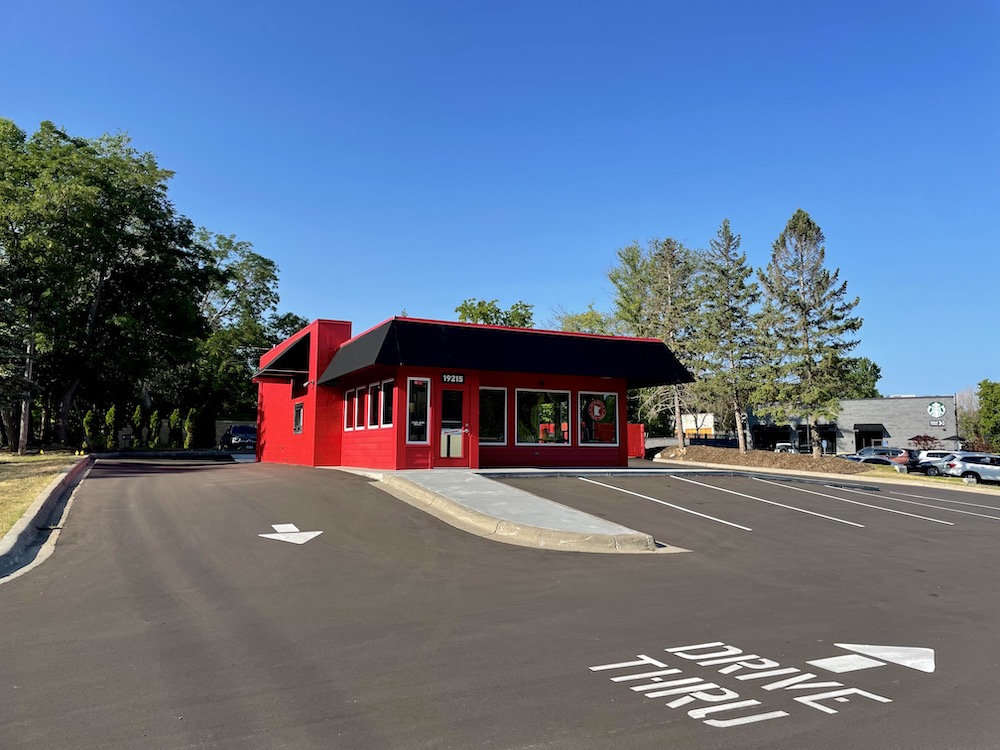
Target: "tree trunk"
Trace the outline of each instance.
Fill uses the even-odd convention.
[[[736,428],[739,454],[745,454],[748,452],[745,430],[745,412],[742,411],[738,402],[735,399],[733,404],[736,421]]]
[[[59,417],[59,429],[58,427],[59,442],[65,446],[68,442],[68,421],[69,415],[75,395],[75,391],[79,383],[79,378],[74,378],[71,383],[62,396]]]
[[[809,432],[812,454],[816,458],[820,458],[822,455],[822,448],[821,441],[819,437],[818,425],[814,416],[809,417]]]
[[[679,387],[674,385],[674,410],[675,432],[678,444],[678,448],[684,448],[686,444],[683,428]]]
[[[35,352],[35,341],[34,330],[35,314],[33,310],[29,315],[28,336],[24,373],[25,383],[25,389],[21,413],[21,421],[18,448],[18,454],[24,456],[27,452],[27,446],[30,428],[32,397],[31,393]]]

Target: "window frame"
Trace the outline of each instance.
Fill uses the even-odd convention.
[[[355,427],[355,393],[356,389],[353,388],[344,390],[344,431],[354,431]]]
[[[573,415],[572,407],[573,401],[573,390],[560,390],[544,388],[515,388],[515,440],[514,445],[520,447],[536,446],[557,447],[569,447],[574,445],[572,425]],[[520,393],[536,393],[565,394],[567,398],[567,427],[566,434],[567,440],[563,442],[546,442],[542,441],[532,442],[520,442],[517,427],[519,407],[518,398]]]
[[[407,391],[406,427],[405,444],[410,445],[429,446],[431,442],[430,418],[431,410],[432,388],[433,381],[431,377],[427,376],[423,377],[418,376],[416,377],[407,377]],[[410,439],[410,424],[411,420],[409,412],[409,406],[411,402],[411,393],[412,383],[418,381],[423,382],[427,384],[426,402],[424,418],[424,422],[426,431],[426,437],[423,441]]]
[[[483,391],[499,391],[503,393],[504,401],[502,415],[503,439],[499,442],[485,440],[480,436],[479,431],[481,424],[477,425],[477,436],[480,446],[504,446],[508,445],[508,428],[509,416],[508,411],[509,405],[508,388],[496,386],[480,386],[479,391],[480,401],[479,418],[482,419],[481,399]]]
[[[293,434],[303,434],[304,416],[304,403],[300,401],[295,403],[293,406]]]
[[[582,421],[578,418],[578,445],[581,447],[604,447],[608,448],[615,447],[619,447],[621,442],[620,429],[620,423],[618,407],[621,400],[620,395],[616,392],[602,392],[581,390],[577,392],[577,404],[584,400],[584,397],[593,398],[595,397],[600,398],[606,402],[608,397],[614,397],[615,401],[615,417],[614,421],[615,433],[615,438],[614,442],[603,442],[591,441],[585,442],[582,437],[582,432],[583,428]]]
[[[381,381],[367,385],[367,411],[366,425],[367,429],[376,429],[380,427],[381,407]],[[373,389],[378,394],[373,399]]]
[[[392,427],[395,414],[395,379],[392,378],[381,381],[379,413],[380,427]],[[386,400],[387,385],[389,385],[388,391],[389,395],[388,403],[391,405],[390,419],[386,421],[386,408],[387,398]]]
[[[355,406],[355,430],[364,430],[367,422],[367,412],[366,408],[367,402],[365,396],[367,390],[367,386],[360,386],[355,388],[356,393]]]

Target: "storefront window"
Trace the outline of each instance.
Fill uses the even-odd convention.
[[[506,390],[494,388],[481,388],[479,395],[479,438],[480,444],[506,444]]]
[[[381,394],[382,392],[382,413],[381,422],[382,426],[391,426],[393,422],[393,411],[394,383],[393,379],[382,382]]]
[[[366,419],[365,406],[365,388],[361,387],[356,390],[356,399],[355,403],[356,407],[355,412],[355,425],[356,429],[364,429]]]
[[[579,397],[580,431],[580,443],[584,445],[588,444],[613,445],[618,445],[617,420],[617,394],[588,393],[580,392]]]
[[[570,394],[566,392],[528,391],[517,390],[516,395],[517,435],[517,444],[569,444],[570,405]]]
[[[368,394],[369,408],[368,427],[379,427],[379,422],[380,400],[379,396],[381,388],[380,384],[370,385]]]
[[[350,390],[345,393],[345,430],[353,430],[355,423],[355,390]]]
[[[428,412],[430,381],[425,379],[409,379],[408,384],[408,416],[407,443],[428,443]]]

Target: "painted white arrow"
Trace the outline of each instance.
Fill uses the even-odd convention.
[[[927,673],[933,673],[935,669],[935,651],[928,648],[835,643],[836,647],[855,652],[855,655],[833,657],[811,661],[806,663],[839,674],[884,666],[887,662],[903,666]]]
[[[301,531],[293,524],[274,524],[272,527],[276,533],[257,535],[263,538],[272,539],[300,545],[305,543],[323,533],[322,531],[313,531],[305,532]]]

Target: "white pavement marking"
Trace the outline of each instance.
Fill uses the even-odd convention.
[[[815,495],[886,512],[910,517],[945,525],[953,526],[953,523],[896,510],[848,499],[799,487],[787,486],[788,489]],[[755,480],[768,484],[779,486],[785,486],[772,481],[762,479],[758,477],[754,477]],[[824,485],[831,489],[846,489],[848,488],[835,487],[828,485]]]
[[[838,674],[885,666],[885,662],[880,661],[856,654],[846,655],[815,660],[806,662],[808,664]]]
[[[996,520],[1000,520],[1000,516],[994,516],[967,511],[950,508],[943,508],[939,506],[891,497],[886,497],[887,500],[891,500],[897,502],[916,505],[931,508],[943,512],[949,512]],[[861,491],[844,488],[839,488],[846,491],[864,495],[868,494]]]
[[[583,481],[603,487],[611,489],[655,502],[677,510],[740,529],[752,533],[752,529],[747,527],[688,509],[665,501],[611,485],[582,477],[577,477]]]
[[[272,524],[272,528],[274,528],[276,533],[270,534],[259,534],[258,536],[264,538],[287,542],[299,545],[303,544],[318,536],[324,532],[320,531],[300,532],[295,524]]]
[[[943,502],[987,509],[996,511],[1000,510],[997,506],[965,502],[933,497],[895,491],[890,491],[890,493],[907,497],[912,497],[920,499],[931,500],[938,502]]]
[[[703,483],[677,476],[673,477],[681,481],[688,482],[703,487],[735,495],[798,512],[822,518],[836,522],[860,528],[866,528],[863,524],[853,522],[791,506],[724,488]]]
[[[835,646],[916,670],[927,673],[933,673],[935,669],[935,653],[933,649],[916,647],[886,646],[834,643]]]

